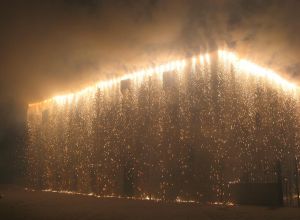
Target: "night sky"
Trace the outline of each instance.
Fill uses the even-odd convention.
[[[11,182],[23,171],[19,169],[25,136],[24,130],[26,115],[26,103],[42,100],[51,96],[77,90],[96,81],[111,78],[143,67],[161,63],[171,59],[215,50],[219,48],[226,48],[235,51],[242,56],[255,62],[274,69],[295,81],[299,80],[300,63],[299,59],[300,43],[299,33],[300,27],[300,1],[294,0],[180,0],[161,1],[157,0],[107,0],[23,1],[3,0],[0,4],[0,138],[0,182]]]

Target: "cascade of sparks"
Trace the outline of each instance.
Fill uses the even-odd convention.
[[[207,202],[211,204],[230,204],[237,201],[231,196],[239,184],[261,183],[272,184],[278,179],[277,163],[282,169],[282,178],[291,186],[285,195],[293,195],[286,201],[295,201],[296,183],[293,174],[298,172],[300,153],[300,131],[298,86],[270,69],[262,67],[250,61],[240,58],[232,52],[221,50],[215,53],[203,54],[186,59],[169,62],[156,67],[142,70],[106,81],[102,81],[77,92],[56,96],[41,102],[29,104],[27,116],[28,128],[28,145],[26,152],[29,187],[46,191],[102,197],[112,197],[161,201],[190,202]]]

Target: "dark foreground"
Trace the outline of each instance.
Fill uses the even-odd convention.
[[[17,187],[7,186],[0,186],[0,194],[3,196],[0,199],[0,219],[6,220],[11,219],[156,219],[154,220],[163,219],[174,220],[178,219],[225,220],[239,220],[243,219],[268,220],[275,220],[279,219],[292,220],[300,220],[300,209],[294,208],[281,208],[277,209],[264,207],[244,206],[237,206],[229,207],[209,205],[190,204],[172,204],[150,201],[142,201],[110,198],[102,199],[79,195],[72,195],[37,191],[33,192],[27,191]]]

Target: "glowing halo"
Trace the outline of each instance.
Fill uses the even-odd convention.
[[[164,73],[164,72],[179,71],[185,68],[187,62],[184,58],[183,60],[179,60],[171,61],[161,65],[154,67],[131,73],[112,79],[104,81],[97,82],[94,86],[90,86],[81,90],[76,92],[63,95],[58,95],[40,102],[32,103],[28,105],[31,107],[50,102],[54,102],[58,104],[63,104],[74,99],[84,95],[88,93],[94,92],[98,89],[108,89],[124,80],[137,80],[139,81],[154,74],[158,75]],[[277,73],[272,70],[265,68],[247,60],[241,59],[235,54],[231,52],[224,50],[218,50],[218,55],[221,60],[232,63],[235,66],[244,72],[252,75],[256,77],[262,77],[281,86],[283,90],[291,90],[295,92],[298,87],[297,85],[285,79]],[[199,61],[199,65],[210,64],[211,60],[210,54],[207,53],[198,55],[198,60],[195,55],[190,62],[194,67]]]

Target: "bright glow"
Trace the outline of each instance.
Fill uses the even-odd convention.
[[[154,74],[163,74],[164,72],[179,71],[183,70],[186,65],[186,60],[175,60],[177,61],[172,61],[165,64],[135,72],[113,79],[98,82],[93,86],[88,87],[82,90],[77,92],[64,95],[59,95],[41,102],[29,104],[29,107],[37,106],[41,104],[45,104],[50,102],[54,102],[58,104],[64,104],[67,102],[71,102],[73,99],[78,100],[78,98],[85,95],[89,93],[95,93],[98,89],[103,90],[108,89],[114,86],[119,84],[123,80],[132,80],[141,81],[145,78],[153,75]],[[295,90],[298,88],[295,84],[288,81],[273,71],[262,67],[250,61],[238,58],[234,53],[223,50],[219,50],[218,53],[219,58],[226,62],[231,63],[243,72],[249,74],[253,75],[257,77],[262,77],[281,86],[284,90]],[[210,55],[207,53],[199,56],[200,65],[204,65],[204,63],[210,64],[211,60]],[[197,63],[196,57],[192,57],[191,63],[194,67]]]
[[[199,56],[200,62],[200,64],[203,65],[204,63],[204,56],[202,55]]]
[[[256,77],[264,78],[271,82],[276,84],[282,87],[282,89],[287,90],[294,90],[294,91],[298,88],[295,84],[290,82],[275,72],[269,69],[260,66],[250,61],[242,59],[239,59],[234,53],[225,51],[223,50],[219,50],[218,53],[219,57],[225,61],[223,62],[229,62],[231,63],[238,68],[241,72],[253,75]]]
[[[209,54],[205,54],[205,59],[207,63],[210,63],[210,55]]]
[[[197,61],[195,56],[194,58],[193,56],[192,61],[192,65],[195,66]]]
[[[80,97],[85,95],[89,93],[95,93],[97,89],[103,90],[108,89],[118,84],[123,80],[141,80],[154,74],[161,74],[165,72],[176,71],[180,71],[184,69],[186,65],[186,61],[184,60],[177,60],[175,61],[169,62],[165,64],[157,66],[153,68],[150,68],[122,76],[114,79],[103,81],[98,82],[95,86],[91,86],[77,92],[69,94],[55,96],[47,100],[41,102],[29,104],[29,108],[30,107],[48,102],[52,102],[53,101],[58,104],[64,104],[69,101],[71,101],[74,97],[76,101],[79,97]]]

